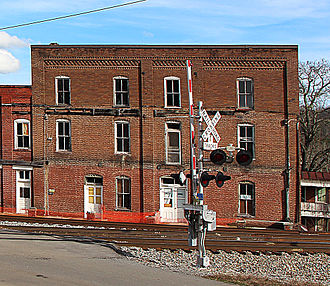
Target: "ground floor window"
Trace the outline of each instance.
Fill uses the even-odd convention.
[[[239,215],[244,216],[255,216],[255,191],[254,184],[249,182],[247,183],[240,183],[239,186]]]
[[[117,209],[123,209],[130,210],[131,208],[131,185],[130,178],[126,177],[120,177],[116,178],[116,205]]]

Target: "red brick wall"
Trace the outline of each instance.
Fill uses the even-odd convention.
[[[243,168],[234,163],[226,165],[226,173],[232,176],[232,180],[227,182],[221,189],[217,189],[213,182],[205,191],[205,197],[210,209],[217,211],[218,217],[235,218],[238,212],[238,182],[249,180],[255,184],[256,196],[256,219],[279,220],[283,219],[284,205],[283,199],[284,181],[282,174],[285,169],[285,128],[283,124],[285,117],[285,90],[287,86],[288,116],[292,120],[289,126],[289,148],[291,172],[290,197],[290,216],[293,220],[296,216],[297,196],[297,155],[295,119],[298,113],[297,46],[268,46],[221,46],[203,47],[199,46],[161,47],[130,46],[126,47],[102,46],[32,46],[33,104],[55,106],[55,77],[62,75],[69,76],[71,80],[71,108],[113,108],[113,77],[121,75],[129,78],[130,96],[130,108],[142,110],[142,117],[129,116],[127,117],[48,114],[48,119],[44,120],[44,108],[35,106],[33,118],[34,146],[34,160],[48,160],[49,177],[48,181],[49,187],[57,190],[50,200],[50,206],[52,210],[82,211],[84,176],[91,173],[102,175],[104,179],[104,202],[106,209],[113,210],[115,206],[115,177],[120,174],[130,176],[132,181],[132,210],[140,211],[140,187],[143,186],[143,211],[159,211],[159,178],[189,167],[189,136],[188,99],[185,60],[189,58],[193,64],[193,93],[195,104],[201,99],[207,111],[220,111],[224,114],[217,126],[221,139],[221,146],[232,144],[237,145],[237,123],[247,123],[255,125],[255,145],[256,157],[251,166]],[[165,165],[165,124],[168,120],[181,122],[182,154],[182,166]],[[167,112],[172,109],[164,109],[164,80],[165,76],[175,76],[180,78],[182,107],[163,117],[155,116],[155,112]],[[117,119],[131,122],[131,154],[124,156],[114,154],[114,123]],[[240,77],[251,77],[254,82],[254,110],[244,111],[237,110],[236,79]],[[72,126],[72,152],[56,152],[55,121],[60,118],[70,119]],[[36,202],[42,207],[44,173],[39,170],[35,174],[35,182]],[[216,168],[206,163],[207,168]]]
[[[17,119],[26,119],[30,121],[30,131],[32,131],[31,112],[32,111],[31,102],[32,93],[31,86],[12,86],[0,85],[1,111],[1,136],[0,140],[1,154],[1,158],[0,165],[2,165],[1,192],[1,198],[4,198],[0,205],[6,208],[12,208],[15,212],[16,202],[16,170],[13,170],[13,165],[19,165],[23,162],[31,163],[32,159],[32,154],[31,152],[32,148],[28,149],[15,149],[14,122]],[[31,138],[31,145],[32,143],[32,136]]]

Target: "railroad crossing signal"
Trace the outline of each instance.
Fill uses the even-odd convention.
[[[215,127],[217,123],[221,118],[221,116],[219,112],[216,113],[212,120],[210,118],[205,109],[202,109],[201,114],[202,117],[207,125],[207,127],[204,132],[203,131],[202,137],[204,141],[204,149],[209,150],[213,150],[217,148],[218,144],[218,143],[221,139]],[[213,142],[213,137],[214,139],[217,142]]]

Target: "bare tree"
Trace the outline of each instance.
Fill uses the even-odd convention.
[[[330,142],[329,131],[329,121],[330,111],[329,106],[330,84],[330,66],[329,61],[323,59],[319,61],[313,61],[301,62],[299,65],[299,85],[300,107],[300,140],[302,160],[302,170],[313,171],[329,171]]]

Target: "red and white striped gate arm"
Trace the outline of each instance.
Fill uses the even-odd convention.
[[[196,163],[195,146],[194,142],[195,142],[194,121],[193,99],[192,94],[192,85],[191,66],[191,62],[192,61],[188,60],[186,61],[187,65],[187,71],[188,85],[189,103],[189,107],[190,127],[190,141],[191,169],[191,186],[193,195],[195,196],[197,191],[197,184],[196,186],[197,178]]]

